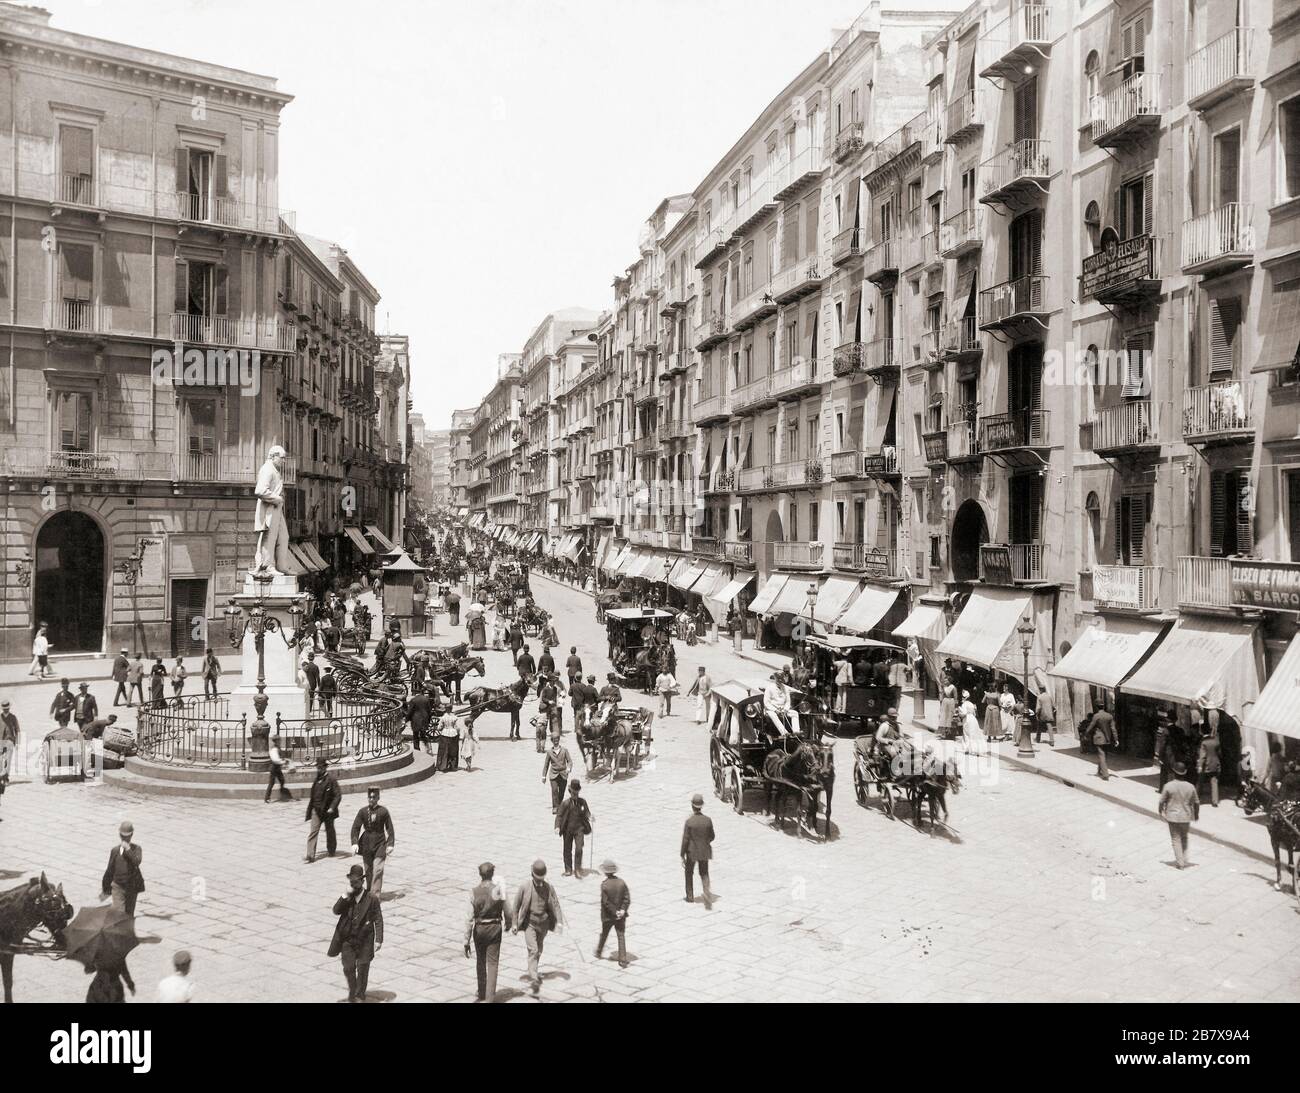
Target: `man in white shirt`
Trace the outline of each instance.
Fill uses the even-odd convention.
[[[706,721],[711,699],[711,679],[706,670],[705,666],[701,665],[698,670],[698,675],[688,694],[695,696],[695,722],[700,725]]]
[[[161,1003],[188,1003],[193,1001],[195,990],[194,982],[189,978],[192,957],[186,950],[180,950],[173,956],[174,973],[159,982],[157,1001]]]
[[[45,678],[49,669],[48,662],[49,643],[47,635],[47,625],[42,623],[39,627],[32,646],[33,659],[28,672],[29,675],[37,675],[41,678]]]
[[[764,690],[764,712],[780,736],[784,736],[793,730],[797,730],[796,715],[793,710],[789,692],[779,673],[772,673],[771,681]]]

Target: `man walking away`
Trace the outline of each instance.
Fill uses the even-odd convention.
[[[1205,779],[1209,780],[1211,806],[1217,808],[1219,803],[1219,776],[1221,768],[1220,749],[1220,741],[1212,727],[1206,725],[1200,742],[1197,760],[1197,795],[1199,801],[1201,784]]]
[[[310,824],[305,860],[308,864],[314,862],[319,831],[324,826],[326,834],[327,855],[334,858],[337,848],[335,821],[338,817],[342,794],[337,778],[329,769],[326,758],[320,755],[316,761],[316,776],[310,789],[306,819]]]
[[[428,751],[431,746],[426,739],[431,716],[432,704],[430,694],[426,691],[417,690],[407,702],[407,714],[411,728],[413,751],[418,752],[423,748]]]
[[[112,666],[111,679],[117,684],[112,705],[117,708],[120,699],[130,706],[128,689],[129,663],[127,648],[122,648],[115,658]]]
[[[618,950],[617,958],[620,968],[628,968],[628,963],[625,942],[625,926],[630,904],[630,892],[626,883],[616,875],[618,866],[610,859],[606,859],[600,867],[605,877],[601,886],[601,931],[594,955],[598,960],[603,958],[603,949],[611,929],[616,933]]]
[[[712,909],[712,898],[708,864],[712,857],[712,843],[714,839],[714,831],[711,819],[702,813],[704,798],[697,792],[691,799],[692,813],[684,823],[680,852],[685,874],[685,902],[694,902],[694,871],[697,865],[701,879],[706,909]]]
[[[315,707],[321,679],[321,668],[316,662],[314,652],[308,652],[306,658],[302,663],[301,668],[304,680],[307,716],[310,716]]]
[[[480,883],[472,889],[464,945],[465,957],[469,957],[472,942],[476,957],[477,989],[476,1002],[495,1002],[500,945],[503,934],[503,925],[509,925],[510,912],[502,889],[494,879],[494,863],[486,862],[479,866]]]
[[[580,682],[583,670],[581,658],[578,656],[576,646],[571,646],[570,650],[570,654],[566,662],[566,669],[570,686],[576,681]]]
[[[1186,764],[1176,760],[1172,765],[1173,777],[1160,791],[1159,812],[1168,824],[1171,843],[1174,852],[1176,868],[1183,870],[1190,864],[1187,856],[1190,824],[1199,817],[1199,801],[1196,787],[1184,779],[1187,771]]]
[[[353,865],[348,872],[349,890],[336,901],[332,910],[338,918],[328,952],[329,957],[340,956],[347,985],[349,1003],[360,1003],[366,1000],[370,964],[383,945],[383,924],[382,911],[376,894],[364,889],[366,871],[359,865]]]
[[[337,678],[333,675],[333,667],[327,667],[320,680],[319,689],[319,696],[323,714],[328,718],[333,716],[333,707],[338,689]]]
[[[6,700],[0,703],[0,799],[2,799],[8,782],[13,759],[17,750],[19,734],[19,723],[16,715],[11,712],[10,702]]]
[[[552,812],[556,814],[563,799],[566,786],[570,776],[572,765],[570,753],[560,742],[560,733],[554,730],[551,735],[551,744],[546,753],[542,777],[545,785],[549,777],[551,788]]]
[[[711,679],[706,670],[705,666],[700,665],[697,677],[693,682],[687,696],[695,696],[695,724],[703,724],[707,719],[711,698]]]
[[[1098,759],[1097,775],[1107,781],[1110,776],[1107,763],[1106,750],[1117,742],[1116,733],[1113,716],[1106,709],[1100,709],[1094,713],[1089,724],[1089,730],[1092,734],[1092,739],[1097,751]]]
[[[383,876],[387,855],[395,848],[395,831],[388,809],[379,804],[380,792],[378,786],[370,786],[367,791],[368,803],[359,810],[351,828],[352,854],[360,853],[365,865],[364,873],[368,889],[377,897],[381,894]]]
[[[520,886],[514,898],[512,913],[512,935],[524,930],[527,949],[527,972],[534,998],[540,993],[541,982],[539,964],[544,948],[545,938],[550,931],[558,929],[564,920],[556,891],[545,879],[547,867],[541,859],[533,862],[531,878]]]
[[[576,875],[579,879],[583,876],[582,858],[586,835],[591,834],[591,823],[594,818],[585,799],[580,796],[581,784],[576,777],[569,782],[569,797],[562,802],[556,815],[555,830],[562,836],[564,869],[564,876]]]
[[[133,844],[133,824],[124,820],[119,827],[120,842],[111,852],[102,880],[100,900],[111,898],[113,908],[134,917],[138,894],[146,889],[141,869],[143,853],[140,846]]]
[[[134,695],[139,705],[144,707],[145,701],[143,690],[143,681],[145,670],[141,653],[137,652],[134,660],[131,664],[128,671],[128,696],[127,707],[133,706],[130,696]]]
[[[204,697],[216,698],[218,693],[217,680],[221,673],[219,661],[212,649],[208,648],[205,653],[202,669],[202,677],[204,685]]]

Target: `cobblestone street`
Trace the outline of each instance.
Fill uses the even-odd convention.
[[[530,740],[509,744],[505,714],[480,719],[480,766],[385,794],[398,834],[385,879],[386,942],[371,971],[373,1000],[472,1000],[475,975],[461,948],[468,891],[480,860],[491,859],[512,889],[538,855],[549,861],[569,925],[546,946],[542,1000],[1081,1000],[1295,999],[1300,972],[1295,899],[1271,889],[1272,868],[1232,850],[1193,838],[1193,870],[1176,871],[1163,824],[1052,781],[1006,768],[950,800],[954,831],[932,835],[855,803],[851,785],[851,741],[839,741],[832,837],[824,843],[773,830],[761,815],[737,815],[710,793],[707,739],[685,700],[670,718],[655,720],[653,758],[635,774],[584,786],[596,823],[587,865],[612,855],[631,889],[630,968],[593,959],[600,875],[564,879],[540,763]],[[346,993],[338,961],[327,958],[332,902],[345,889],[346,857],[303,864],[304,806],[148,797],[99,784],[45,786],[38,779],[12,784],[0,811],[0,884],[44,870],[78,907],[95,901],[103,865],[121,819],[133,820],[148,888],[140,899],[138,925],[147,942],[130,957],[141,998],[151,998],[175,948],[190,949],[201,1001],[340,1001]],[[694,791],[703,792],[716,827],[713,910],[683,902],[677,841]],[[539,602],[555,614],[563,650],[576,643],[588,671],[605,672],[605,639],[587,596],[538,576],[533,583]],[[88,983],[78,964],[22,957],[14,968],[18,1001],[80,1000]],[[683,691],[702,662],[715,679],[763,680],[763,667],[723,647],[678,647]],[[43,732],[52,685],[6,689],[29,737]],[[506,938],[502,953],[502,996],[525,999],[523,938]],[[508,653],[488,653],[488,684],[514,678]],[[340,822],[344,831],[362,800],[349,795]],[[94,687],[105,704],[112,693],[101,681]]]

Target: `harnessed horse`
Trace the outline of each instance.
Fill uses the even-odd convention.
[[[465,700],[470,704],[464,715],[467,724],[472,727],[476,719],[484,712],[507,712],[516,711],[522,708],[528,685],[526,681],[521,680],[500,688],[476,687],[465,693]]]
[[[1241,806],[1247,817],[1256,811],[1266,811],[1268,819],[1268,831],[1275,861],[1276,880],[1274,888],[1281,889],[1281,849],[1285,847],[1288,857],[1288,868],[1292,871],[1294,894],[1300,899],[1300,881],[1297,877],[1295,853],[1300,847],[1300,802],[1281,798],[1272,793],[1259,783],[1251,783],[1246,792]]]
[[[772,826],[781,827],[789,816],[782,807],[786,798],[796,794],[799,799],[799,809],[792,814],[798,820],[802,815],[804,824],[816,831],[816,815],[819,798],[827,789],[825,762],[820,751],[808,743],[791,736],[783,738],[782,746],[770,752],[764,760],[763,773],[766,786],[768,811],[773,815]],[[829,795],[826,804],[828,833],[829,831]]]
[[[25,884],[0,894],[0,976],[3,980],[4,1002],[13,1003],[13,958],[19,954],[59,955],[65,946],[63,934],[74,913],[71,904],[64,898],[62,885],[51,886],[43,873],[39,878],[33,877]],[[42,927],[51,935],[49,943],[30,939],[29,935],[37,926]]]

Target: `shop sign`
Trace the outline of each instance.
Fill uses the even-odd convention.
[[[983,545],[981,549],[980,561],[981,577],[986,584],[1009,586],[1014,584],[1009,545]]]
[[[1231,559],[1230,564],[1230,579],[1233,605],[1263,610],[1300,612],[1300,564]]]

